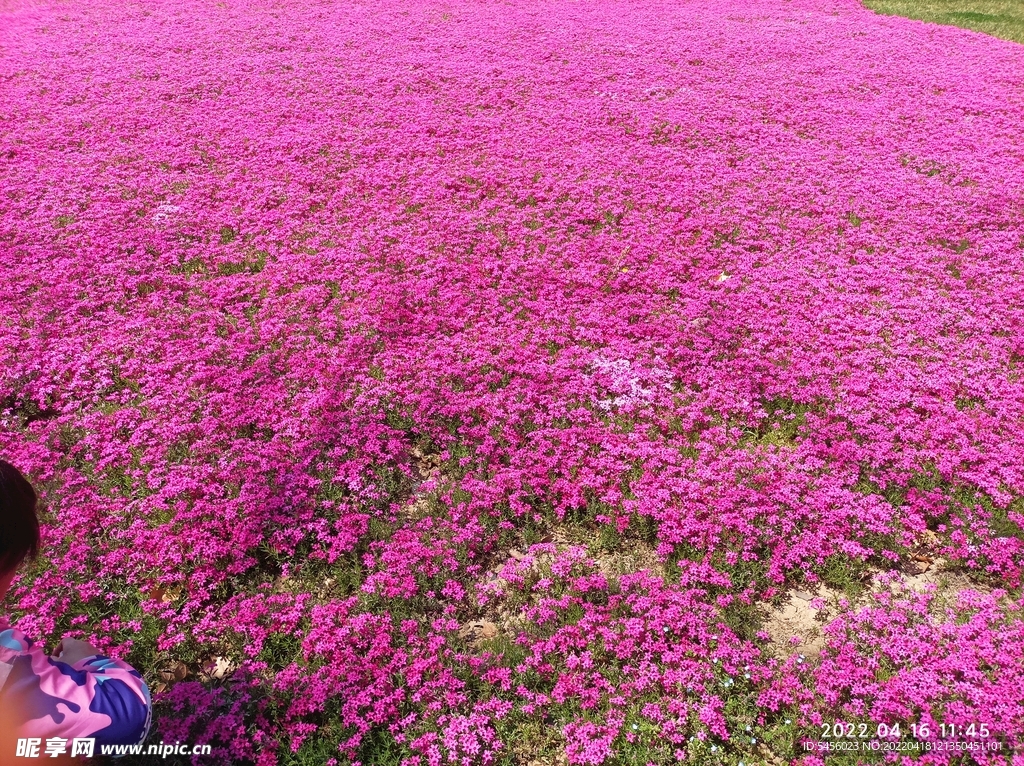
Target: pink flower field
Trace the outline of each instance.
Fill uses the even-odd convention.
[[[44,548],[3,605],[18,626],[52,646],[66,633],[87,638],[143,671],[157,704],[153,740],[213,744],[211,764],[578,765],[849,763],[1024,764],[1024,46],[971,32],[872,14],[854,0],[173,0],[0,0],[0,452],[35,481],[44,506]]]

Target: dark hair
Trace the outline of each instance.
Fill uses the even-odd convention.
[[[34,557],[38,552],[40,541],[39,525],[36,513],[37,495],[30,483],[18,469],[0,458],[0,575],[17,568],[26,557]]]

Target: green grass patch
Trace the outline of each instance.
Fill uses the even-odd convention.
[[[1024,44],[1024,4],[1017,0],[863,0],[867,8],[886,15],[896,15],[918,20],[959,27],[989,34],[1004,39]]]

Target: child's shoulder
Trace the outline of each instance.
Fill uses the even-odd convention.
[[[0,620],[0,661],[12,662],[17,657],[40,649],[39,645],[22,631],[13,627],[5,621]]]
[[[41,645],[7,623],[0,623],[0,692],[7,704],[11,704],[24,714],[16,722],[23,736],[48,737],[94,737],[100,744],[135,744],[146,739],[151,722],[152,704],[149,691],[141,675],[127,663],[98,654],[70,664],[46,655]]]
[[[11,661],[14,656],[23,654],[32,650],[34,643],[24,632],[10,626],[7,622],[0,620],[0,661],[4,660]]]
[[[33,645],[32,641],[21,631],[10,627],[9,623],[0,618],[0,690],[2,690],[12,672],[16,660],[30,651]]]

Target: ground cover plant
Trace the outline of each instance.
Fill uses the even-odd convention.
[[[0,453],[30,474],[44,499],[45,550],[4,605],[22,628],[51,644],[67,633],[88,637],[144,671],[158,701],[155,740],[213,744],[215,764],[617,764],[907,761],[1009,763],[1024,738],[1024,468],[1024,46],[972,32],[875,14],[853,0],[242,2],[5,0],[0,22]],[[837,722],[916,749],[820,752]],[[799,600],[815,613],[816,635],[783,629]],[[954,740],[993,749],[924,751]]]

